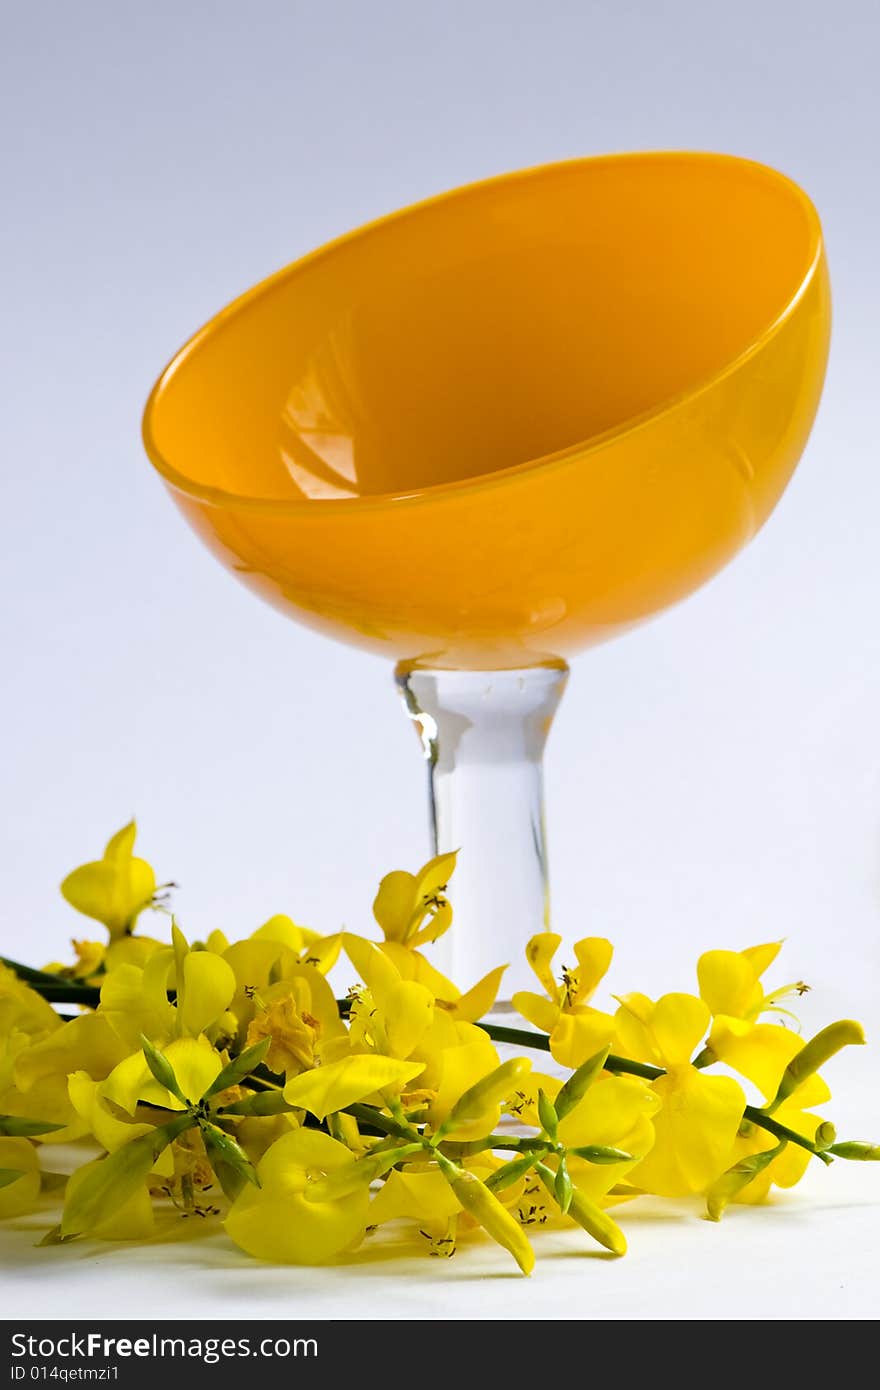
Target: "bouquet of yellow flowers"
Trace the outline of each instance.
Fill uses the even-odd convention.
[[[146,1240],[163,1221],[220,1216],[233,1243],[263,1261],[313,1264],[340,1260],[387,1222],[402,1223],[432,1256],[451,1256],[462,1237],[482,1231],[507,1250],[526,1275],[535,1264],[530,1234],[542,1227],[577,1225],[614,1256],[626,1253],[625,1235],[608,1210],[648,1192],[669,1198],[701,1193],[714,1221],[730,1202],[761,1202],[773,1188],[797,1184],[811,1159],[877,1160],[880,1146],[837,1139],[833,1125],[816,1111],[831,1095],[818,1070],[844,1047],[865,1041],[857,1022],[835,1021],[807,1042],[781,1020],[803,983],[765,990],[762,977],[776,959],[781,943],[703,953],[697,964],[698,993],[620,994],[613,1014],[589,1002],[611,964],[612,944],[598,937],[574,943],[575,966],[553,967],[562,939],[547,931],[532,937],[526,954],[541,990],[513,995],[526,1028],[487,1022],[502,981],[503,965],[462,993],[421,950],[449,928],[453,915],[445,892],[456,855],[437,856],[415,874],[397,870],[382,879],[372,910],[384,940],[343,932],[323,937],[279,914],[238,942],[215,930],[204,942],[189,943],[172,916],[170,944],[135,930],[147,908],[169,913],[168,890],[135,851],[134,823],[114,834],[101,859],[74,870],[61,886],[70,905],[108,929],[106,942],[74,941],[76,961],[37,970],[6,959],[0,967],[0,1218],[37,1208],[43,1188],[64,1187],[63,1210],[43,1245],[79,1239]],[[550,1054],[565,1076],[542,1074],[525,1055],[501,1060],[496,1045]],[[338,1000],[325,977],[345,957],[357,982]],[[60,1143],[79,1160],[68,1175],[53,1173],[41,1160]],[[760,1092],[762,1104],[748,1104],[737,1074]]]

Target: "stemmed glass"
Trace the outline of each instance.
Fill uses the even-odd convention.
[[[688,594],[726,564],[767,520],[806,443],[821,391],[829,337],[829,290],[819,218],[805,194],[783,175],[746,159],[698,153],[647,153],[574,160],[509,174],[444,194],[355,231],[279,272],[224,309],[177,354],[155,385],[143,420],[147,452],[190,524],[220,559],[261,596],[320,632],[388,655],[427,761],[434,848],[462,850],[453,885],[452,960],[441,961],[463,988],[506,959],[505,997],[525,984],[522,945],[550,922],[541,766],[543,749],[574,653],[620,633]]]

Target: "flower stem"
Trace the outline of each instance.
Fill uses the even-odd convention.
[[[812,1142],[804,1136],[780,1123],[768,1115],[758,1107],[746,1106],[744,1113],[744,1118],[781,1140],[792,1143],[804,1149],[827,1165],[831,1163],[832,1159]]]
[[[808,1139],[778,1122],[757,1107],[747,1106],[744,1111],[744,1118],[778,1138],[783,1139],[804,1149],[827,1165],[832,1160]],[[478,1024],[493,1040],[543,1051],[550,1051],[549,1036],[540,1033],[493,1024],[482,1023]],[[664,1069],[610,1054],[604,1064],[604,1069],[614,1074],[631,1075],[654,1081],[665,1074]]]
[[[546,1051],[550,1051],[550,1041],[547,1035],[523,1029],[510,1028],[506,1026],[482,1023],[478,1025],[495,1041]],[[609,1054],[605,1061],[603,1069],[615,1074],[633,1075],[648,1080],[654,1080],[665,1074],[664,1070],[656,1066]]]

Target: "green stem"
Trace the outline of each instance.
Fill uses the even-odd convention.
[[[827,1165],[833,1160],[822,1150],[816,1147],[814,1143],[797,1132],[787,1127],[771,1117],[757,1107],[747,1106],[744,1112],[744,1118],[781,1140],[794,1144],[804,1149]]]
[[[744,1112],[744,1117],[760,1128],[777,1137],[800,1147],[827,1164],[831,1162],[830,1158],[808,1139],[778,1122],[757,1107],[747,1106]],[[550,1051],[549,1036],[526,1030],[482,1023],[478,1024],[493,1040],[543,1051]],[[654,1081],[664,1075],[666,1070],[610,1054],[604,1063],[604,1069],[614,1074],[631,1075]]]
[[[523,1029],[511,1028],[506,1026],[483,1023],[479,1023],[478,1026],[495,1041],[550,1052],[550,1040],[547,1035]],[[609,1054],[605,1061],[603,1069],[615,1074],[633,1075],[648,1080],[655,1080],[664,1075],[664,1070],[652,1065]]]
[[[359,1103],[346,1107],[344,1113],[350,1114],[359,1122],[373,1127],[389,1135],[393,1135],[408,1141],[412,1141],[414,1137],[420,1138],[419,1134],[408,1125],[401,1125],[371,1106]]]
[[[96,1009],[100,1001],[100,991],[97,987],[76,985],[72,982],[63,982],[59,984],[38,984],[30,986],[45,1000],[50,1003],[63,1004],[76,1004]]]
[[[535,1151],[542,1154],[547,1152],[548,1148],[547,1140],[543,1138],[519,1137],[496,1133],[479,1140],[458,1143],[454,1142],[443,1143],[443,1149],[449,1156],[457,1158],[465,1157],[488,1150],[498,1150],[518,1152],[522,1153]]]

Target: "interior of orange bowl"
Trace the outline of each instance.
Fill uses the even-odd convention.
[[[815,262],[820,233],[813,207],[793,183],[763,166],[723,156],[663,154],[574,161],[475,184],[373,224],[290,266],[233,304],[191,341],[162,377],[148,408],[145,433],[152,457],[171,482],[185,491],[219,490],[234,497],[292,502],[408,494],[544,459],[640,417],[706,382],[748,350],[788,311]]]

